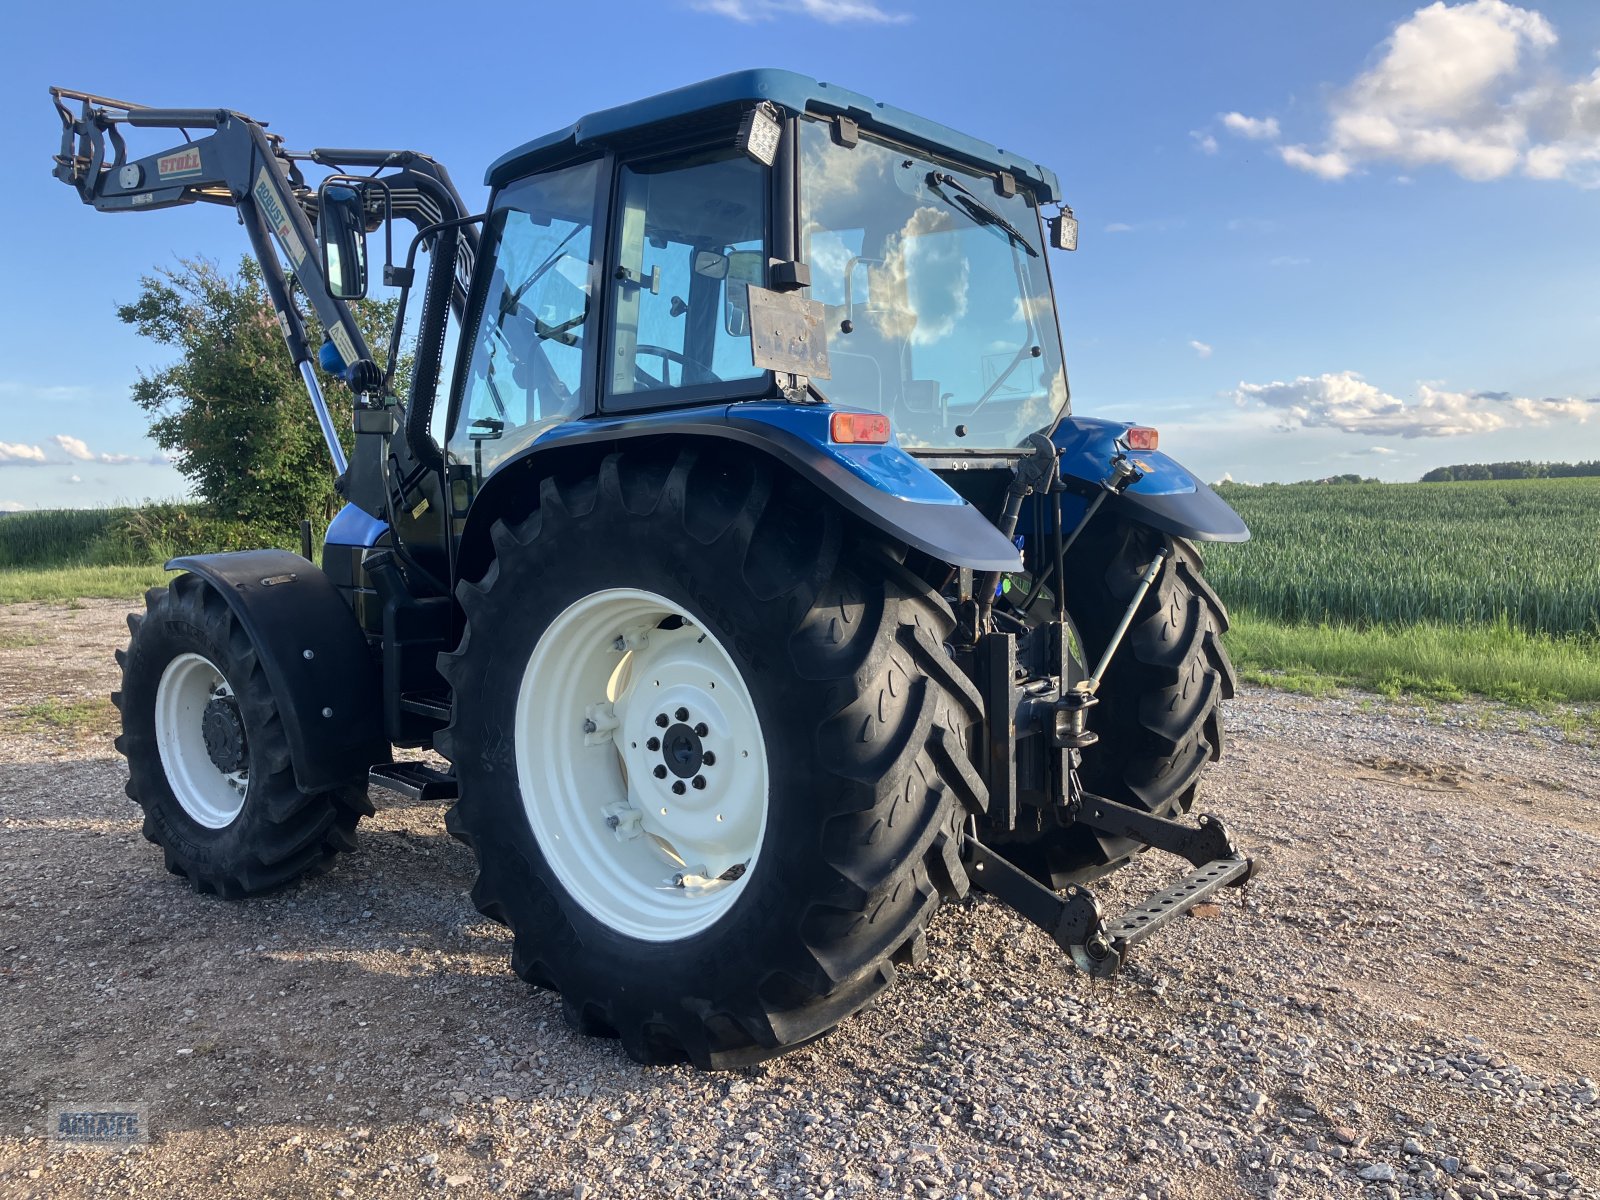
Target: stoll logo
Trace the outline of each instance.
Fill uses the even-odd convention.
[[[202,170],[201,152],[197,146],[191,146],[158,158],[158,176],[163,179],[176,178],[200,174]]]
[[[48,1115],[50,1135],[55,1141],[77,1145],[122,1146],[148,1141],[147,1111],[145,1104],[130,1102],[59,1104],[51,1107]]]

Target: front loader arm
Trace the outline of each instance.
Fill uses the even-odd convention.
[[[293,360],[301,374],[337,472],[344,476],[348,465],[312,365],[316,349],[308,344],[304,319],[291,296],[285,261],[346,367],[370,356],[369,348],[346,302],[330,294],[313,225],[318,193],[305,180],[298,164],[307,160],[334,169],[369,168],[373,176],[392,170],[381,181],[389,215],[408,218],[424,237],[458,239],[455,277],[439,296],[427,296],[422,322],[442,330],[451,307],[460,315],[477,243],[476,231],[458,225],[466,209],[443,166],[415,151],[332,149],[291,152],[263,123],[231,110],[153,108],[68,89],[50,89],[64,130],[52,174],[77,190],[83,202],[105,212],[138,212],[201,202],[235,207],[263,271],[263,280]],[[185,140],[167,150],[129,159],[123,127],[177,130]],[[434,382],[419,373],[415,382],[431,399]],[[379,507],[372,497],[365,497],[364,507]],[[380,406],[386,399],[374,396],[366,402]]]
[[[347,305],[328,293],[312,224],[301,199],[310,192],[297,166],[262,123],[227,109],[164,109],[128,104],[89,94],[51,88],[63,125],[62,147],[53,173],[75,187],[85,203],[109,212],[164,208],[203,201],[236,207],[263,268],[266,284],[296,366],[311,361],[303,320],[288,297],[287,279],[268,241],[276,243],[345,363],[369,357],[368,347]],[[177,130],[186,138],[180,145],[142,158],[129,159],[119,125]],[[81,102],[77,115],[66,106],[69,99]],[[189,130],[213,130],[196,139]],[[114,153],[107,161],[107,142]]]

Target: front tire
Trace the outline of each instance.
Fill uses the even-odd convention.
[[[129,615],[129,649],[117,652],[123,686],[110,698],[121,714],[122,731],[114,746],[128,761],[127,795],[144,809],[143,835],[162,848],[168,870],[187,879],[198,892],[236,898],[273,891],[326,868],[338,852],[353,850],[358,819],[373,812],[362,783],[307,794],[298,788],[277,705],[250,639],[221,596],[198,576],[182,573],[171,586],[146,592],[146,613]]]
[[[937,595],[805,483],[755,463],[688,451],[611,454],[593,475],[544,482],[532,514],[494,526],[495,561],[481,580],[457,588],[468,622],[460,647],[440,662],[454,689],[454,717],[438,746],[455,762],[462,791],[449,825],[478,855],[477,906],[514,932],[513,969],[526,980],[561,993],[568,1023],[583,1033],[617,1036],[634,1060],[722,1068],[754,1063],[812,1041],[867,1004],[923,946],[923,929],[943,898],[967,891],[958,848],[962,822],[986,804],[968,749],[979,698],[942,649],[953,618]]]

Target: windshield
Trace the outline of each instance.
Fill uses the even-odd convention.
[[[998,195],[993,179],[863,136],[853,148],[836,145],[825,122],[802,121],[802,257],[812,273],[808,297],[826,305],[832,378],[819,385],[839,405],[879,410],[891,417],[902,444],[911,448],[997,449],[1019,446],[1027,434],[1048,426],[1067,400],[1067,388],[1035,203],[1030,194]]]

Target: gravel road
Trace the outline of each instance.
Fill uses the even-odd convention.
[[[1258,882],[1156,936],[1120,977],[1099,983],[1071,972],[1045,936],[987,898],[952,905],[934,921],[928,954],[877,1006],[817,1045],[762,1067],[718,1075],[634,1066],[613,1044],[570,1034],[554,1001],[508,973],[508,937],[468,903],[472,857],[445,835],[439,807],[392,802],[361,828],[362,851],[293,893],[239,904],[192,895],[142,838],[110,740],[113,648],[124,641],[123,603],[0,607],[0,1196],[341,1197],[496,1194],[558,1197],[679,1196],[1468,1197],[1600,1197],[1600,759],[1537,719],[1479,704],[1422,709],[1357,698],[1315,700],[1252,689],[1231,703],[1229,752],[1204,797],[1266,861]],[[152,1140],[119,1153],[62,1148],[45,1138],[47,1108],[60,1101],[144,1103]],[[1105,889],[1112,904],[1153,886],[1165,866],[1149,860]]]

